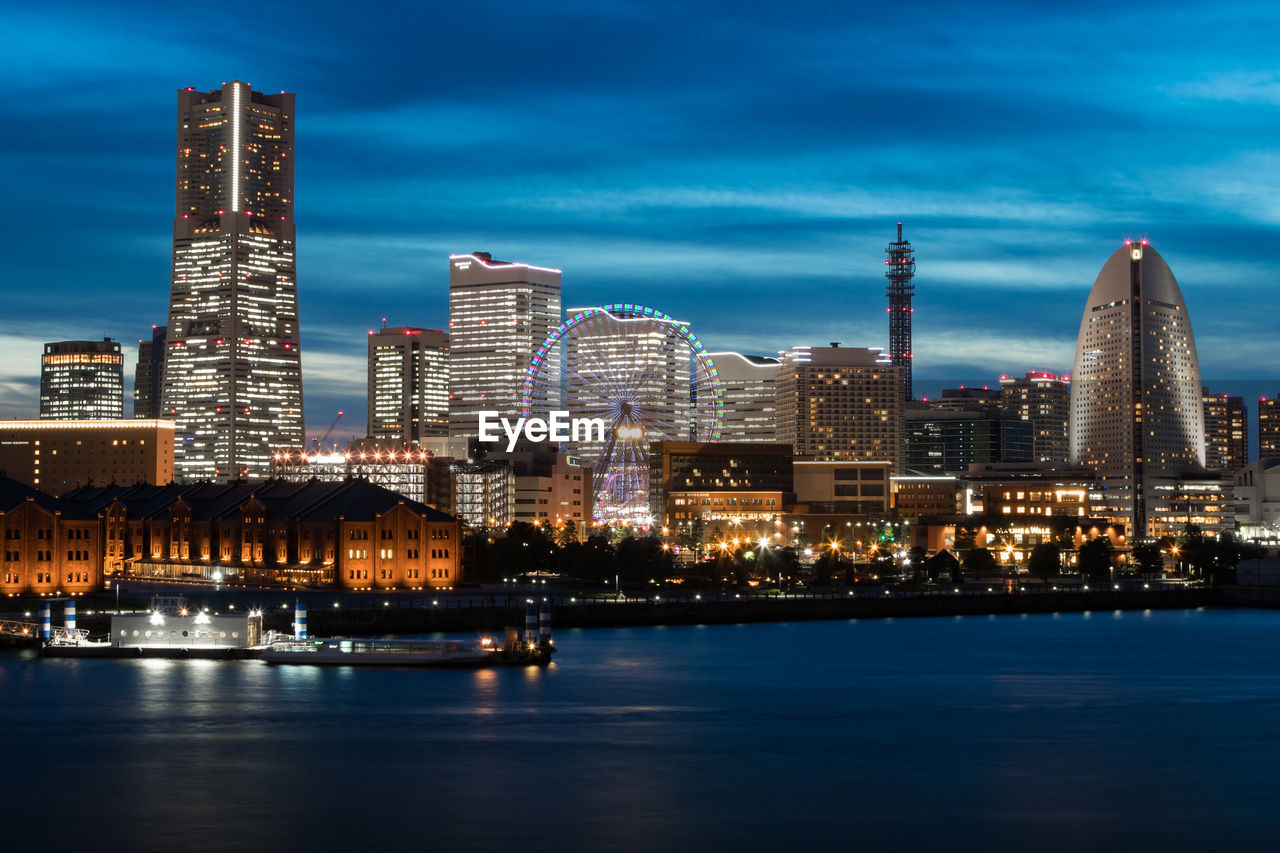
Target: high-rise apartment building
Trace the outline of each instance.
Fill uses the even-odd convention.
[[[709,354],[716,367],[723,392],[723,404],[724,420],[720,440],[726,442],[756,441],[771,442],[776,440],[777,427],[776,408],[776,385],[780,362],[777,358],[745,355],[734,352],[718,352]]]
[[[782,353],[777,389],[778,442],[792,444],[796,456],[820,460],[891,460],[895,471],[901,467],[903,404],[901,369],[890,362],[888,356],[880,349],[844,348],[836,344],[826,347],[796,347]]]
[[[294,94],[261,94],[239,80],[207,93],[188,89],[177,92],[177,170],[171,289],[161,414],[177,423],[176,467],[180,481],[267,477],[275,450],[302,449],[304,428],[295,264],[295,227],[293,211]]]
[[[1043,371],[1030,371],[1021,378],[1005,375],[1000,376],[1000,395],[999,408],[1004,417],[1029,422],[1032,428],[1034,461],[1058,463],[1065,462],[1069,455],[1068,440],[1068,426],[1070,411],[1070,377]]]
[[[1276,457],[1280,457],[1280,393],[1274,399],[1260,398],[1258,410],[1259,458],[1264,459]]]
[[[139,352],[135,372],[133,417],[145,419],[156,419],[160,417],[163,382],[163,371],[167,326],[153,325],[151,340],[139,339]]]
[[[450,338],[449,427],[450,436],[475,436],[478,432],[478,412],[494,410],[507,417],[520,416],[522,386],[534,352],[561,323],[561,274],[560,270],[494,260],[487,251],[450,256],[449,334]],[[545,401],[535,409],[549,408]]]
[[[371,331],[368,337],[368,437],[379,441],[416,444],[427,438],[448,436],[449,334],[443,331],[410,327],[397,327]]]
[[[1249,450],[1247,409],[1242,397],[1225,394],[1212,394],[1206,387],[1202,393],[1205,434],[1206,468],[1236,472],[1248,463]]]
[[[1196,348],[1185,301],[1168,264],[1145,242],[1127,242],[1106,261],[1090,292],[1079,329],[1071,404],[1069,441],[1071,461],[1096,472],[1100,497],[1110,517],[1122,521],[1134,537],[1152,536],[1148,507],[1153,505],[1160,481],[1178,478],[1184,471],[1203,468],[1205,458],[1202,390]]]
[[[123,417],[123,358],[119,343],[109,338],[98,341],[64,341],[45,344],[42,359],[40,399],[40,418],[59,420],[116,419]]]

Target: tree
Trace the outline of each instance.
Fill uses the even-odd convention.
[[[973,575],[992,574],[998,572],[998,563],[993,554],[987,548],[974,548],[965,553],[963,566],[966,572]]]
[[[1044,579],[1059,575],[1061,564],[1061,549],[1055,544],[1043,543],[1035,546],[1030,553],[1028,564],[1028,568],[1031,574]]]
[[[617,550],[618,571],[624,580],[641,583],[656,579],[667,579],[674,571],[673,560],[669,551],[663,548],[660,538],[650,535],[641,537],[629,536],[618,543]]]
[[[577,523],[571,520],[562,521],[556,532],[556,543],[561,549],[571,544],[579,542]]]
[[[1164,564],[1164,553],[1157,543],[1144,543],[1133,547],[1131,554],[1131,560],[1135,568],[1145,579],[1149,579],[1162,572]]]
[[[1100,536],[1081,545],[1078,554],[1078,563],[1082,576],[1089,581],[1098,582],[1107,582],[1112,579],[1113,559],[1113,549],[1109,539],[1105,536]]]

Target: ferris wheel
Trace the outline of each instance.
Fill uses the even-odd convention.
[[[540,345],[532,359],[522,389],[523,416],[562,407],[574,418],[601,418],[605,423],[604,439],[571,441],[561,448],[593,470],[594,518],[598,522],[646,527],[652,521],[649,504],[649,447],[657,441],[718,441],[723,427],[723,394],[715,364],[687,324],[649,307],[627,303],[572,310],[568,318]]]

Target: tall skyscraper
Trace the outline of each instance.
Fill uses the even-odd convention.
[[[133,413],[135,418],[158,419],[161,415],[161,401],[163,386],[163,371],[167,326],[152,325],[152,336],[151,340],[139,339],[139,351],[135,373],[134,402]]]
[[[98,341],[64,341],[45,344],[42,359],[40,401],[40,418],[57,420],[118,419],[123,417],[123,359],[119,343],[109,338]]]
[[[901,392],[901,371],[881,349],[843,348],[835,343],[829,347],[795,347],[782,353],[777,385],[778,442],[792,445],[796,456],[825,461],[868,459],[889,460],[898,471],[902,461],[903,398]]]
[[[1043,371],[1030,371],[1021,378],[1005,375],[1000,376],[1000,409],[1004,417],[1028,422],[1032,425],[1034,461],[1060,463],[1068,460],[1068,424],[1070,412],[1070,378]]]
[[[1260,454],[1259,459],[1280,457],[1280,393],[1275,399],[1263,398],[1259,400],[1258,426]]]
[[[369,333],[368,339],[368,437],[379,441],[418,444],[425,438],[448,436],[449,335],[444,331],[409,327],[395,327]]]
[[[177,170],[171,290],[161,415],[177,422],[176,470],[180,481],[268,477],[273,450],[302,449],[304,429],[295,264],[295,227],[293,212],[294,94],[269,95],[254,91],[245,83],[235,80],[207,93],[188,89],[177,92]]]
[[[776,385],[780,362],[776,358],[744,355],[734,352],[718,352],[709,354],[716,367],[723,392],[724,421],[720,439],[724,442],[758,441],[763,442],[775,442],[777,431],[776,402]]]
[[[1083,313],[1076,350],[1069,437],[1071,461],[1095,471],[1109,515],[1125,523],[1132,537],[1147,537],[1153,529],[1148,513],[1162,481],[1174,480],[1185,471],[1203,468],[1205,456],[1200,374],[1192,329],[1180,288],[1164,259],[1144,241],[1126,243],[1107,260],[1094,283]]]
[[[886,247],[886,295],[889,300],[889,355],[892,363],[899,368],[902,377],[904,401],[913,399],[912,382],[912,325],[915,265],[914,251],[910,243],[903,239],[901,221],[897,225],[897,240]]]
[[[534,352],[561,322],[561,274],[560,270],[494,260],[487,251],[450,256],[449,334],[450,338],[449,426],[450,436],[475,436],[478,431],[478,412],[488,410],[510,417],[520,414],[522,386]]]
[[[1242,397],[1223,394],[1213,394],[1206,388],[1202,391],[1205,431],[1206,455],[1206,467],[1217,470],[1236,471],[1247,465],[1249,453],[1247,409]]]

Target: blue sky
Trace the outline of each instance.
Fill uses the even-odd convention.
[[[1038,4],[599,2],[223,5],[199,14],[168,3],[5,7],[0,152],[8,203],[2,206],[5,308],[0,321],[0,417],[35,413],[41,341],[109,335],[133,344],[166,316],[173,195],[174,89],[240,78],[265,91],[297,91],[296,205],[305,389],[310,430],[322,431],[339,407],[351,431],[363,420],[365,333],[379,321],[440,327],[447,322],[447,254],[474,250],[563,269],[565,306],[635,300],[687,320],[709,347],[767,354],[794,344],[885,345],[882,250],[900,219],[917,249],[916,374],[924,379],[973,378],[1038,368],[1068,370],[1084,299],[1102,263],[1125,237],[1148,237],[1170,264],[1187,298],[1205,378],[1270,380],[1277,370],[1280,76],[1280,13],[1269,3],[1168,3],[1156,10],[1088,1],[1048,12]]]

